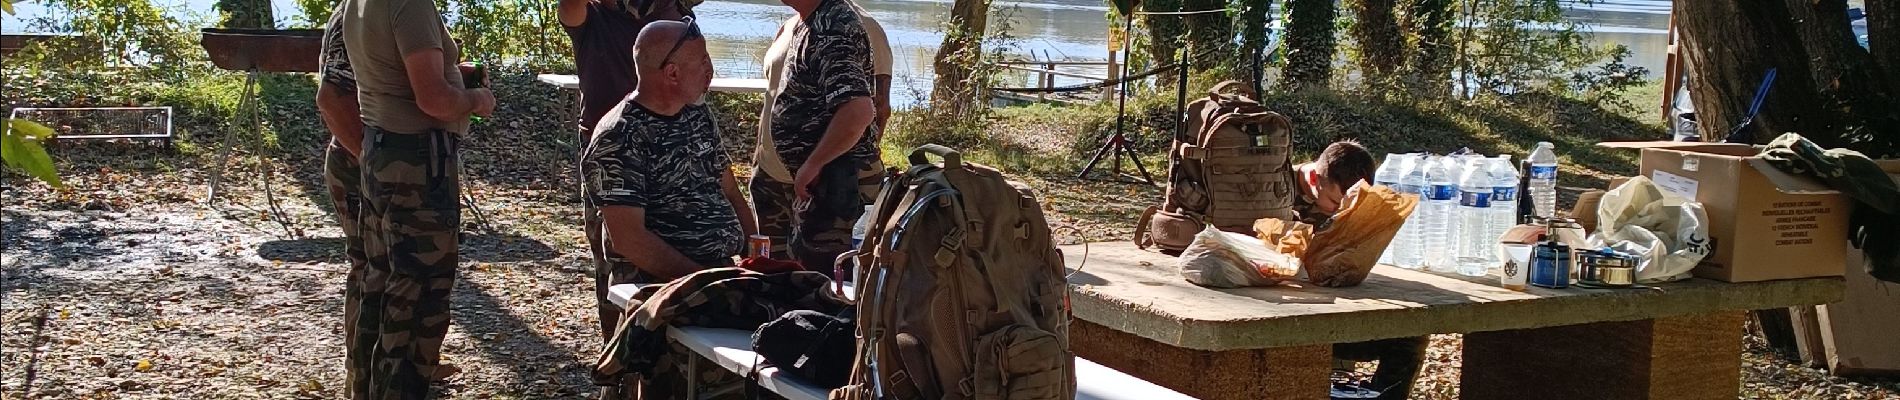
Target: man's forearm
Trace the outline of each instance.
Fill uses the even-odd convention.
[[[722,176],[722,191],[725,197],[731,204],[740,223],[743,233],[748,236],[759,233],[757,221],[751,207],[738,188],[736,177],[729,170]]]
[[[861,97],[849,101],[839,106],[825,133],[803,166],[821,168],[850,150],[863,136],[875,117],[875,110],[870,97]]]
[[[364,125],[360,117],[359,104],[354,93],[347,93],[338,87],[323,81],[319,86],[317,102],[320,114],[328,130],[339,144],[351,154],[360,156]]]
[[[672,280],[699,271],[701,266],[685,256],[643,227],[628,227],[624,235],[611,235],[614,252],[629,259],[637,268],[664,280]]]

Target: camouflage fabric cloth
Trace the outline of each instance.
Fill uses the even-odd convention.
[[[777,181],[762,171],[755,169],[748,183],[753,203],[753,209],[759,220],[759,233],[771,238],[773,259],[794,260],[793,254],[829,253],[831,258],[816,256],[811,258],[826,260],[818,267],[806,266],[811,270],[830,274],[832,261],[836,255],[851,249],[851,233],[855,220],[834,219],[829,230],[801,229],[799,233],[808,234],[795,240],[804,247],[794,252],[792,246],[795,226],[811,226],[804,223],[806,214],[797,212],[793,207],[795,199],[792,183]],[[859,192],[863,205],[869,205],[874,201],[887,173],[881,160],[875,159],[859,168],[858,179]]]
[[[689,105],[670,116],[655,113],[628,99],[602,119],[594,137],[582,154],[581,165],[585,188],[583,198],[592,207],[622,206],[643,208],[645,217],[645,228],[687,258],[702,265],[726,264],[741,251],[745,238],[734,207],[724,195],[721,179],[732,165],[722,145],[712,113],[706,105]],[[606,255],[617,262],[625,258],[609,251]]]
[[[368,395],[371,399],[430,399],[429,382],[440,373],[440,349],[450,323],[449,300],[457,272],[460,219],[458,135],[440,130],[416,134],[393,133],[374,126],[367,127],[361,160],[363,193],[367,206],[363,215],[364,247],[368,262],[363,281],[366,287],[381,286],[381,297],[365,297],[360,309],[365,313],[379,313]]]
[[[875,85],[872,47],[860,17],[848,0],[821,0],[802,25],[793,28],[782,74],[784,86],[774,99],[770,135],[774,146],[788,170],[794,172],[804,165],[823,138],[840,106],[855,99],[873,97]],[[880,133],[873,124],[843,156],[861,159],[877,158]]]
[[[762,274],[738,268],[717,268],[694,273],[664,285],[651,285],[643,288],[629,300],[627,310],[612,340],[600,355],[593,373],[594,382],[601,385],[613,385],[632,373],[646,377],[641,398],[678,399],[677,392],[657,392],[679,387],[664,382],[679,382],[681,357],[695,357],[677,348],[670,351],[665,330],[671,326],[688,326],[753,330],[789,311],[806,309],[835,315],[849,306],[826,286],[832,281],[822,274],[806,271],[775,274]]]
[[[360,218],[366,205],[361,194],[361,169],[358,159],[334,140],[326,149],[324,179],[344,237],[344,251],[349,267],[345,282],[344,308],[345,364],[345,390],[348,398],[368,398],[372,360],[379,333],[380,310],[365,310],[364,304],[381,302],[381,282],[367,281],[367,261]],[[349,2],[340,3],[326,26],[319,55],[322,81],[351,96],[356,94],[356,81],[342,37],[342,21]]]
[[[324,174],[325,183],[335,209],[344,238],[344,253],[350,269],[346,275],[344,304],[345,388],[353,399],[368,394],[368,375],[371,369],[371,359],[378,334],[379,309],[365,313],[363,305],[370,302],[380,302],[381,289],[379,281],[376,286],[369,286],[367,279],[367,261],[360,218],[365,204],[360,191],[361,169],[357,159],[339,145],[332,142],[326,151]]]
[[[1847,149],[1823,149],[1798,134],[1787,133],[1772,141],[1760,155],[1773,166],[1786,172],[1816,177],[1856,201],[1856,207],[1850,219],[1850,238],[1854,246],[1865,251],[1869,263],[1867,267],[1869,273],[1880,280],[1900,283],[1900,246],[1874,245],[1881,243],[1900,243],[1900,187],[1871,159],[1855,151]]]

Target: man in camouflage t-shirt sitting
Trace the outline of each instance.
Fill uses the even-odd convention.
[[[743,245],[745,237],[756,231],[750,209],[740,193],[711,112],[706,105],[692,104],[708,90],[713,67],[703,38],[689,21],[656,21],[642,30],[634,49],[638,79],[636,90],[599,122],[594,137],[583,153],[581,166],[591,218],[600,218],[603,233],[600,245],[607,259],[596,265],[609,268],[611,284],[664,282],[713,266],[730,266]]]

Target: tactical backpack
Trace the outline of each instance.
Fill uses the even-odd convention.
[[[873,222],[856,257],[855,285],[858,316],[858,353],[849,384],[830,392],[832,400],[1007,399],[1038,400],[1073,399],[1075,391],[1074,359],[1069,350],[1066,273],[1035,193],[1025,185],[1007,180],[999,171],[980,165],[963,163],[958,152],[939,145],[927,145],[910,154],[911,168],[885,182],[876,202]],[[931,164],[926,158],[929,152],[943,157],[942,165]]]
[[[1148,208],[1137,223],[1135,241],[1142,248],[1153,246],[1177,252],[1187,247],[1197,233],[1210,224],[1222,230],[1251,234],[1254,221],[1264,218],[1292,219],[1293,185],[1295,177],[1290,164],[1291,120],[1267,109],[1245,93],[1223,94],[1224,89],[1241,85],[1235,81],[1226,81],[1214,87],[1207,98],[1197,100],[1187,106],[1184,125],[1175,138],[1169,154],[1169,182],[1162,205]]]

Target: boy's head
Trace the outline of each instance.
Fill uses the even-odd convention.
[[[1319,178],[1315,182],[1317,197],[1317,204],[1323,211],[1331,213],[1337,211],[1348,190],[1359,181],[1370,181],[1376,169],[1375,161],[1369,151],[1356,141],[1345,140],[1333,143],[1323,150],[1314,164]]]

